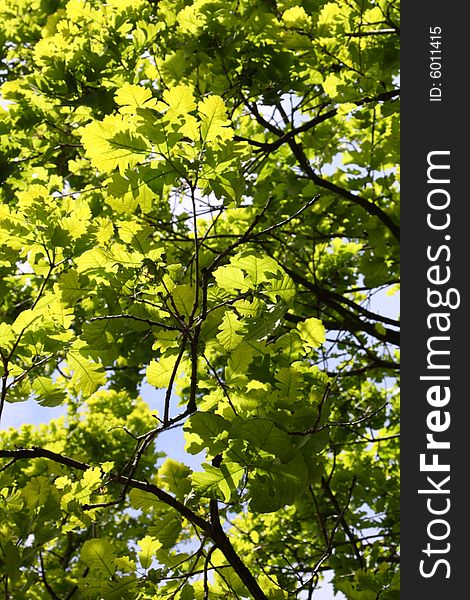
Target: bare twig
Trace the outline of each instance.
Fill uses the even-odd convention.
[[[331,489],[329,482],[323,477],[321,481],[323,488],[330,499],[335,509],[338,513],[338,520],[350,542],[356,557],[362,568],[365,568],[365,561],[361,551],[361,543],[351,529],[345,519],[344,516],[348,508],[352,496],[352,492],[356,482],[356,478],[354,475],[349,490],[347,504],[341,509],[336,498]]]
[[[129,314],[115,314],[113,315],[105,315],[92,317],[88,320],[91,322],[104,320],[123,319],[128,319],[136,321],[145,323],[151,326],[159,327],[171,331],[181,331],[181,327],[170,325],[150,319],[144,318]]]

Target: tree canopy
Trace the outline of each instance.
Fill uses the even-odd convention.
[[[333,574],[333,586],[350,600],[398,600],[399,525],[398,320],[379,312],[373,296],[397,292],[399,277],[399,13],[395,0],[3,0],[0,9],[0,178],[2,183],[0,213],[0,416],[14,403],[33,399],[45,408],[64,404],[66,415],[37,427],[29,425],[0,432],[0,594],[6,599],[112,599],[199,600],[252,598],[256,600],[313,599],[324,572]],[[199,470],[178,461],[160,443],[163,432],[176,428],[183,428],[187,453],[201,458]],[[162,409],[157,415],[139,395],[144,382],[162,394]]]

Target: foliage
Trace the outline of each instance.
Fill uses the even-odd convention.
[[[1,7],[0,232],[1,255],[0,416],[10,403],[35,399],[42,407],[67,406],[67,415],[37,428],[27,425],[0,433],[0,588],[5,598],[104,599],[312,598],[323,572],[333,571],[333,587],[351,600],[398,599],[398,322],[372,309],[373,294],[397,291],[399,263],[398,144],[398,9],[394,0],[233,0],[108,0],[4,0]],[[160,436],[174,427],[183,427],[187,452],[202,458],[198,471],[161,453]],[[143,382],[163,393],[162,411],[155,415],[139,395]]]

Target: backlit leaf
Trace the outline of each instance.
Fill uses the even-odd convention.
[[[244,275],[242,270],[231,265],[220,267],[214,271],[214,276],[219,287],[228,291],[238,290],[244,292],[250,289],[250,283]]]
[[[63,389],[46,377],[39,376],[34,380],[33,387],[34,393],[35,391],[37,401],[43,406],[52,407],[62,404],[66,398],[66,394]]]
[[[155,108],[156,104],[156,101],[152,99],[152,94],[149,88],[127,83],[116,92],[115,97],[117,103],[122,107],[120,111],[123,114],[134,111],[138,108]]]
[[[225,140],[233,138],[233,132],[230,127],[230,122],[227,118],[225,104],[220,96],[212,95],[205,98],[197,104],[200,117],[202,121],[201,132],[202,139],[206,142],[210,142],[218,138]]]
[[[293,448],[290,436],[271,421],[263,418],[253,418],[243,423],[235,424],[230,433],[230,437],[237,439],[243,439],[250,443],[251,446],[264,450],[278,457],[283,462],[287,462],[292,456],[293,452]]]
[[[217,336],[217,339],[226,350],[234,350],[241,342],[243,338],[243,333],[244,325],[238,319],[234,313],[226,310],[222,323],[219,327],[220,332]]]
[[[163,91],[163,98],[168,107],[167,115],[170,119],[175,116],[184,115],[196,109],[196,105],[193,93],[191,87],[184,85],[178,85]]]
[[[108,115],[101,121],[95,121],[84,127],[81,132],[81,139],[87,155],[95,167],[106,174],[117,168],[122,172],[142,161],[149,148],[148,143],[143,136],[132,131],[126,121],[120,115]]]
[[[112,575],[116,569],[114,564],[115,554],[112,544],[106,539],[95,538],[85,541],[82,547],[80,555],[81,560],[89,567],[97,570],[106,575]]]
[[[78,348],[67,352],[67,362],[72,372],[72,378],[70,383],[77,392],[82,392],[86,397],[95,392],[99,387],[105,383],[106,379],[106,375],[102,365],[91,360],[83,355]]]
[[[232,495],[236,490],[244,473],[244,468],[236,463],[222,463],[220,467],[218,468],[211,465],[203,464],[204,472],[197,472],[192,474],[191,478],[194,489],[205,497],[218,498],[222,498],[225,502],[229,502]]]
[[[297,328],[300,333],[300,338],[304,341],[306,345],[312,348],[317,348],[325,342],[325,328],[320,320],[312,317],[307,319],[303,322],[298,324]]]
[[[150,536],[146,536],[137,542],[141,549],[138,553],[140,563],[143,569],[148,569],[151,565],[156,552],[161,546],[160,541]]]
[[[164,388],[168,386],[170,382],[170,379],[174,370],[176,362],[176,356],[171,356],[169,357],[161,357],[158,361],[152,360],[147,368],[146,374],[148,383],[157,388]]]

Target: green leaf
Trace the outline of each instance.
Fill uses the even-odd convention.
[[[186,443],[186,450],[191,453],[196,454],[205,448],[210,448],[214,453],[218,449],[222,450],[225,444],[224,439],[231,424],[219,415],[208,412],[197,412],[190,417],[184,428]]]
[[[172,511],[172,512],[164,515],[156,520],[151,520],[154,524],[149,527],[148,531],[151,536],[158,539],[161,543],[164,549],[170,548],[174,546],[182,529],[181,517],[176,512]]]
[[[15,320],[12,325],[12,331],[19,334],[29,329],[37,329],[41,324],[43,320],[44,316],[42,312],[38,310],[30,309],[26,309],[21,312]]]
[[[278,297],[282,299],[286,304],[290,303],[294,298],[296,294],[295,284],[290,277],[285,273],[282,277],[278,277],[273,279],[269,279],[266,293],[272,301],[276,301]]]
[[[243,274],[242,270],[231,265],[220,267],[214,271],[214,276],[219,287],[228,291],[234,291],[238,290],[242,292],[247,292],[250,288],[250,283]]]
[[[126,573],[134,573],[137,567],[135,561],[130,559],[129,556],[123,556],[114,559],[114,563],[117,569],[122,572]]]
[[[115,566],[114,562],[115,558],[114,549],[111,543],[107,539],[94,538],[84,542],[80,554],[81,560],[89,567],[98,571],[106,575],[112,576],[115,570]]]
[[[226,311],[224,315],[223,320],[219,328],[220,333],[217,335],[217,339],[226,350],[233,350],[240,344],[244,337],[242,333],[244,328],[244,324],[240,322],[234,313],[230,311]]]
[[[151,89],[136,85],[127,83],[117,91],[115,95],[116,102],[122,107],[120,111],[123,114],[130,112],[134,112],[137,108],[156,108],[156,100],[152,99]]]
[[[201,436],[204,440],[208,440],[219,435],[230,428],[230,422],[217,414],[204,412],[196,412],[191,416],[187,425],[185,425],[185,430],[189,429],[193,432]]]
[[[101,485],[102,479],[102,475],[100,467],[89,467],[84,473],[82,478],[80,482],[82,489],[87,489],[93,492],[97,487]]]
[[[301,28],[309,25],[311,19],[310,18],[303,7],[299,6],[294,6],[287,9],[282,15],[282,20],[288,27],[297,28]]]
[[[148,142],[143,136],[130,130],[127,122],[121,115],[108,115],[101,121],[94,121],[82,128],[81,132],[81,139],[87,155],[95,168],[105,173],[110,173],[118,167],[122,174],[127,169],[143,161],[144,157],[150,150]]]
[[[329,74],[324,80],[322,84],[323,88],[325,92],[332,100],[336,98],[338,93],[338,88],[342,83],[342,79],[334,74]]]
[[[308,470],[303,458],[300,454],[296,454],[293,460],[289,463],[282,465],[259,465],[249,479],[249,485],[251,498],[250,503],[250,509],[254,511],[263,513],[276,511],[287,505],[291,505],[300,499],[308,483]]]
[[[338,591],[342,592],[347,596],[348,600],[376,600],[377,596],[376,592],[368,591],[357,591],[351,583],[346,581],[340,582],[335,582],[335,587]]]
[[[85,289],[80,285],[79,276],[76,270],[72,269],[69,269],[60,276],[58,283],[59,288],[64,302],[70,305],[74,305],[78,301],[89,293],[89,289]]]
[[[175,597],[175,600],[194,600],[195,596],[193,588],[193,586],[187,583],[186,583],[177,594]]]
[[[227,118],[225,105],[221,97],[216,95],[212,95],[205,98],[198,103],[198,111],[202,122],[201,129],[201,135],[204,142],[210,142],[219,138],[223,140],[227,140],[233,138],[233,130],[229,128],[230,122]]]
[[[223,462],[219,468],[206,464],[202,465],[206,472],[197,472],[192,474],[191,477],[193,488],[203,496],[211,498],[222,498],[225,502],[229,502],[232,496],[236,491],[244,473],[244,467],[236,463]]]
[[[258,315],[263,305],[258,298],[255,297],[252,302],[244,299],[235,301],[233,304],[234,308],[243,316],[246,316],[254,318]]]
[[[109,346],[114,340],[110,330],[112,327],[111,320],[101,320],[84,324],[82,329],[81,340],[85,341],[89,347],[93,348],[96,350],[102,350],[108,348]]]
[[[141,549],[138,553],[140,563],[143,569],[147,570],[151,565],[156,552],[162,547],[160,541],[150,536],[146,536],[137,542]]]
[[[66,357],[68,365],[72,373],[72,377],[70,384],[77,392],[81,392],[86,396],[90,396],[101,386],[105,384],[106,378],[106,374],[101,364],[94,362],[83,355],[81,351],[82,346],[77,344],[75,349],[69,351]]]
[[[316,348],[323,344],[326,338],[325,333],[325,328],[320,320],[312,317],[307,319],[302,322],[297,324],[297,329],[300,333],[300,337],[308,347]]]
[[[110,600],[126,600],[136,594],[136,584],[139,581],[133,576],[124,576],[112,581],[106,581],[102,583],[101,590],[103,597]]]
[[[16,336],[13,330],[12,326],[6,323],[2,322],[0,325],[0,348],[8,351],[12,348],[16,338]]]
[[[111,254],[101,248],[97,247],[86,251],[79,256],[76,261],[77,269],[78,274],[83,273],[89,274],[96,272],[108,273],[117,271],[118,267],[117,262]]]
[[[164,90],[163,95],[164,102],[168,105],[167,117],[174,118],[175,116],[184,115],[195,110],[196,109],[196,105],[192,89],[188,86],[183,84],[172,87],[169,89]]]
[[[177,310],[180,315],[188,317],[192,314],[195,298],[195,288],[189,285],[178,285],[174,287],[171,293],[172,298]]]
[[[240,254],[230,262],[235,266],[246,271],[254,285],[257,286],[271,278],[276,277],[282,270],[275,260],[269,257],[250,254],[244,255]]]
[[[66,398],[66,393],[60,386],[56,384],[47,377],[38,376],[35,379],[32,387],[38,401],[42,406],[51,407],[62,405]]]
[[[246,381],[246,374],[254,356],[254,349],[249,345],[245,343],[241,343],[236,349],[232,351],[228,360],[227,367],[225,367],[225,380],[228,385],[239,380]]]
[[[121,214],[132,213],[136,210],[139,205],[144,212],[150,212],[156,193],[148,186],[158,187],[158,183],[161,177],[158,173],[153,175],[153,180],[148,182],[140,174],[127,170],[124,175],[118,172],[114,172],[108,184],[106,201],[112,209]]]
[[[401,596],[400,590],[386,590],[381,592],[381,598],[384,600],[400,600]]]
[[[146,375],[148,384],[158,388],[165,388],[169,385],[171,377],[175,367],[176,361],[176,356],[171,356],[167,357],[161,357],[158,361],[152,360],[147,368]]]
[[[281,395],[280,398],[281,405],[286,407],[286,408],[301,397],[304,380],[301,373],[300,373],[291,367],[283,367],[275,374],[276,386],[279,390]]]
[[[282,300],[277,305],[270,310],[262,314],[254,320],[254,322],[250,325],[248,334],[245,337],[246,340],[257,340],[259,341],[265,339],[272,334],[280,324],[283,317],[287,311],[288,305]]]
[[[180,497],[189,492],[191,488],[189,477],[191,473],[191,469],[182,463],[169,458],[167,458],[158,471],[159,478],[167,485],[168,489],[178,497]]]
[[[47,478],[43,476],[31,478],[23,489],[23,495],[26,501],[28,508],[35,509],[43,505],[51,492],[51,486]]]
[[[199,11],[198,11],[196,6],[188,5],[178,12],[177,17],[178,24],[180,28],[183,33],[195,33],[204,25],[206,21],[206,17]]]
[[[271,421],[263,418],[252,418],[243,423],[235,423],[230,432],[231,439],[242,439],[248,442],[253,447],[258,448],[276,456],[283,462],[287,462],[292,458],[293,448],[290,436]]]
[[[19,549],[14,545],[12,541],[8,540],[2,544],[2,551],[5,568],[7,574],[11,581],[15,584],[20,578],[21,573],[20,568],[22,563]]]
[[[135,488],[133,488],[129,493],[130,502],[132,507],[135,509],[143,509],[146,511],[155,507],[158,506],[158,500],[155,495],[149,492]]]
[[[119,172],[114,172],[107,187],[108,195],[106,201],[113,209],[119,213],[133,213],[136,209],[138,205],[138,197],[133,192],[131,181]]]

